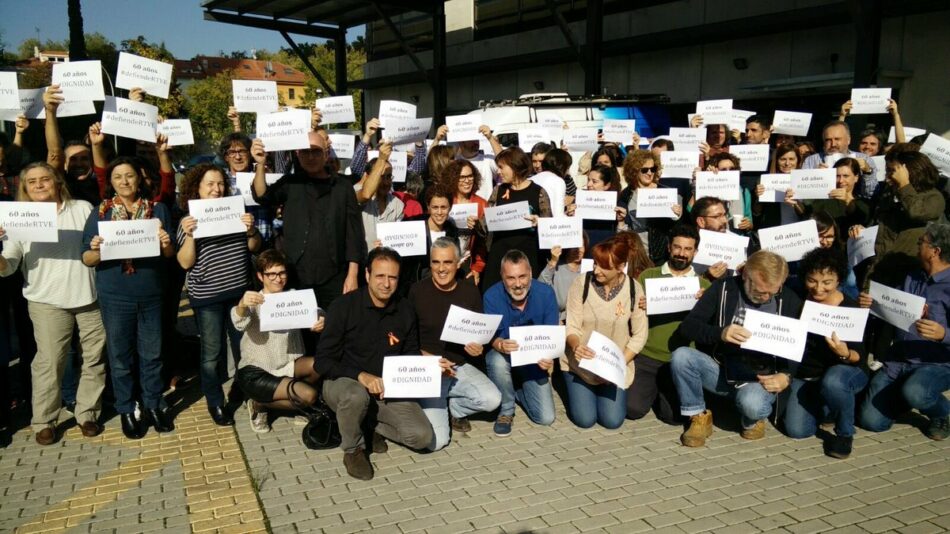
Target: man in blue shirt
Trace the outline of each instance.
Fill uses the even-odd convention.
[[[547,426],[553,423],[555,416],[552,390],[549,372],[553,365],[553,360],[542,360],[536,365],[511,367],[510,353],[518,348],[518,343],[509,338],[509,328],[513,326],[559,325],[559,314],[554,290],[544,283],[532,284],[533,274],[527,257],[521,250],[511,250],[503,258],[501,264],[501,281],[491,286],[484,294],[484,313],[503,316],[486,358],[488,376],[501,392],[502,396],[499,415],[494,425],[494,433],[499,436],[510,435],[517,400],[532,421],[538,424]]]
[[[915,322],[910,331],[899,330],[882,369],[872,378],[860,415],[861,426],[875,432],[888,430],[897,416],[909,409],[915,409],[929,418],[929,424],[924,433],[933,440],[942,440],[950,436],[950,403],[943,394],[950,388],[950,332],[946,327],[950,305],[950,223],[931,223],[918,241],[918,257],[921,261],[924,270],[908,274],[901,290],[926,298],[924,317]]]

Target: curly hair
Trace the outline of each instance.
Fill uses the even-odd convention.
[[[741,170],[740,166],[740,162],[739,158],[732,154],[727,152],[720,152],[708,158],[706,162],[707,166],[711,166],[718,169],[718,164],[723,161],[727,160],[732,162],[734,166],[734,170]]]
[[[473,183],[471,194],[475,194],[480,188],[482,178],[476,166],[468,160],[455,160],[448,165],[445,169],[441,183],[446,189],[452,193],[453,197],[459,193],[459,181],[463,169],[468,168],[472,171]]]
[[[434,184],[425,191],[425,207],[428,207],[433,198],[443,198],[447,199],[450,207],[453,205],[454,197],[453,191],[443,184]]]
[[[655,166],[655,171],[653,177],[653,182],[658,182],[662,168],[659,158],[655,156],[651,150],[638,149],[640,150],[629,151],[623,162],[623,174],[631,188],[635,189],[639,188],[639,182],[637,178],[639,171],[647,161],[652,161]]]
[[[212,163],[201,163],[188,169],[185,173],[180,186],[179,204],[184,212],[188,213],[188,201],[191,200],[199,199],[199,187],[202,180],[208,172],[216,172],[221,174],[224,179],[224,196],[230,196],[231,192],[230,185],[230,181],[226,172],[220,167]]]
[[[816,273],[821,273],[829,271],[837,276],[840,284],[847,279],[848,273],[848,267],[846,254],[840,248],[817,248],[809,252],[800,260],[799,267],[799,274],[804,280],[809,274]]]

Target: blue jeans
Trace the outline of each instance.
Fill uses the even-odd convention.
[[[681,415],[688,417],[702,413],[706,408],[703,394],[704,390],[717,395],[731,397],[734,401],[741,418],[742,427],[746,429],[753,427],[757,421],[768,418],[777,395],[768,392],[758,383],[748,383],[738,388],[728,383],[720,365],[708,355],[698,350],[688,347],[681,347],[672,352],[671,371],[680,401]]]
[[[821,420],[827,415],[835,421],[835,435],[842,437],[853,437],[855,432],[855,396],[867,386],[869,378],[859,367],[848,365],[835,365],[828,369],[820,380],[808,381],[793,379],[787,398],[787,405],[784,417],[784,425],[787,436],[798,439],[814,436]]]
[[[888,430],[896,417],[909,409],[915,409],[932,420],[947,417],[950,413],[950,402],[942,394],[950,388],[950,367],[946,366],[923,364],[905,364],[896,379],[888,376],[886,367],[878,371],[872,378],[860,411],[860,425],[869,431],[880,432]]]
[[[488,376],[501,393],[500,416],[514,416],[516,401],[520,404],[531,420],[537,424],[544,425],[551,425],[555,418],[555,412],[551,382],[548,373],[536,365],[519,366],[512,368],[510,364],[510,358],[501,354],[494,350],[490,350],[486,356],[486,363]]]
[[[501,393],[488,377],[471,364],[457,366],[455,377],[442,376],[441,396],[437,398],[420,399],[419,403],[433,428],[433,442],[427,449],[434,451],[439,450],[449,444],[451,437],[449,415],[456,418],[463,418],[479,412],[490,412],[498,408],[501,402]]]
[[[106,291],[100,291],[99,300],[103,323],[106,331],[108,353],[117,412],[121,414],[133,413],[135,405],[133,391],[135,381],[133,375],[133,358],[138,355],[139,382],[142,392],[142,402],[146,409],[165,409],[165,404],[162,396],[161,361],[161,298],[140,299],[136,302],[114,298]]]
[[[227,301],[198,307],[194,307],[201,342],[200,369],[201,387],[207,401],[208,406],[222,406],[226,403],[222,384],[226,380],[227,372],[227,359],[228,353],[227,344],[229,340],[234,356],[236,369],[240,358],[240,341],[242,334],[235,329],[230,319],[230,309],[234,303]]]
[[[568,414],[576,426],[583,428],[591,428],[596,422],[607,429],[615,429],[620,427],[625,419],[627,391],[611,383],[591,385],[570,371],[563,371],[563,375],[567,386],[568,406]]]

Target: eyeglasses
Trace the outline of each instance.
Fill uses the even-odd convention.
[[[656,167],[650,167],[648,168],[640,168],[640,173],[645,174],[654,174],[656,171]]]
[[[241,150],[228,150],[226,153],[227,156],[236,156],[245,155],[249,154],[249,151],[244,149],[239,149]]]
[[[466,182],[470,181],[474,181],[474,176],[471,174],[467,175],[460,175],[459,177],[459,181],[463,181]]]
[[[702,217],[710,219],[723,219],[728,218],[726,213],[724,212],[722,213],[717,214],[703,215]]]
[[[270,272],[266,272],[262,273],[264,277],[271,281],[275,281],[279,278],[287,278],[288,273],[285,269],[284,271]]]

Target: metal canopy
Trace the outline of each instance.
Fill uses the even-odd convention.
[[[294,24],[301,34],[333,39],[333,36],[324,36],[324,31],[335,31],[373,22],[380,19],[377,7],[390,17],[410,12],[420,12],[434,14],[444,0],[381,0],[377,1],[357,0],[205,0],[202,4],[206,19],[217,20],[223,15],[229,20],[220,21],[281,31],[284,27],[278,27],[281,22]],[[302,33],[309,27],[315,33]]]

